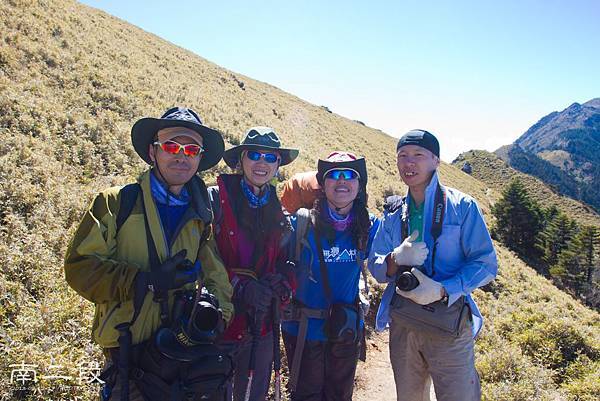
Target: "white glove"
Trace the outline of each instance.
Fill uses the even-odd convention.
[[[418,269],[412,267],[411,272],[419,280],[419,285],[411,291],[405,291],[399,290],[396,286],[396,293],[406,298],[410,299],[414,302],[421,305],[427,305],[443,298],[445,292],[443,286],[439,283],[427,276]]]
[[[412,242],[419,236],[419,231],[415,230],[409,237],[405,239],[401,245],[395,248],[391,255],[396,264],[402,266],[419,266],[423,264],[429,252],[425,243],[423,242]]]

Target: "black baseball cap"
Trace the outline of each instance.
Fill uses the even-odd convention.
[[[437,139],[434,135],[427,131],[419,129],[415,129],[408,132],[402,136],[399,140],[397,145],[396,152],[398,152],[401,147],[407,145],[416,145],[424,148],[430,151],[439,158],[440,154],[440,150],[439,143]]]

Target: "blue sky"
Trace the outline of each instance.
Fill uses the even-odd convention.
[[[170,5],[163,1],[85,0],[84,3],[101,9],[187,49],[225,68],[271,84],[317,105],[325,105],[338,114],[362,121],[391,135],[398,136],[413,128],[429,129],[440,138],[442,159],[449,162],[462,151],[477,149],[493,150],[513,141],[544,115],[600,96],[600,1],[591,0],[451,1],[219,1],[179,1]]]

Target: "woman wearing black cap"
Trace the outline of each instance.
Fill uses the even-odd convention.
[[[270,380],[274,351],[273,325],[274,305],[289,301],[293,287],[293,275],[286,269],[287,253],[286,241],[290,235],[290,224],[284,215],[274,187],[271,182],[279,167],[291,163],[298,155],[298,150],[283,148],[276,133],[269,127],[255,127],[248,130],[241,144],[226,151],[223,157],[228,166],[237,170],[236,174],[223,174],[218,177],[217,186],[210,189],[215,217],[214,224],[217,244],[234,289],[233,299],[236,313],[223,338],[222,345],[234,352],[236,367],[233,383],[233,400],[243,400],[248,391],[250,400],[258,401],[266,398]],[[249,387],[249,371],[252,371],[252,381]]]
[[[317,179],[323,190],[311,210],[299,209],[291,222],[295,230],[291,241],[297,247],[293,258],[296,262],[296,276],[298,284],[289,320],[283,322],[282,331],[290,368],[290,387],[293,401],[351,400],[355,373],[364,327],[364,312],[359,306],[359,279],[363,269],[362,262],[366,256],[377,225],[375,219],[369,215],[366,206],[366,192],[367,174],[365,160],[347,152],[332,152],[327,159],[318,161]]]

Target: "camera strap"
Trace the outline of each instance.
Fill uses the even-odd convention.
[[[434,243],[432,251],[431,264],[431,273],[430,277],[433,277],[435,273],[435,259],[438,239],[442,232],[443,221],[446,207],[446,190],[438,183],[437,185],[432,216],[432,223],[430,232],[432,236]],[[402,205],[402,240],[408,237],[409,226],[408,197],[404,197]]]
[[[321,279],[325,295],[326,298],[329,304],[328,308],[330,311],[333,304],[333,298],[332,291],[330,286],[328,274],[326,264],[324,259],[323,250],[321,239],[320,231],[317,224],[314,225],[315,238],[316,246],[319,259]],[[359,298],[357,294],[354,304],[358,309]],[[357,318],[357,325],[356,329],[358,333],[360,323]]]
[[[144,219],[147,243],[150,268],[152,272],[157,272],[160,265],[160,261],[154,241],[153,241],[146,213],[144,213]],[[157,291],[155,288],[153,300],[159,304],[160,308],[161,327],[168,327],[169,323],[169,316],[167,291]],[[139,310],[135,310],[134,306],[134,315],[137,319],[137,314],[139,314]],[[147,286],[144,292],[143,290],[143,296],[145,299],[145,295],[148,290]],[[138,295],[135,293],[134,297]],[[142,204],[144,204],[142,198]],[[140,310],[142,305],[140,304]],[[143,304],[143,297],[142,302]]]

